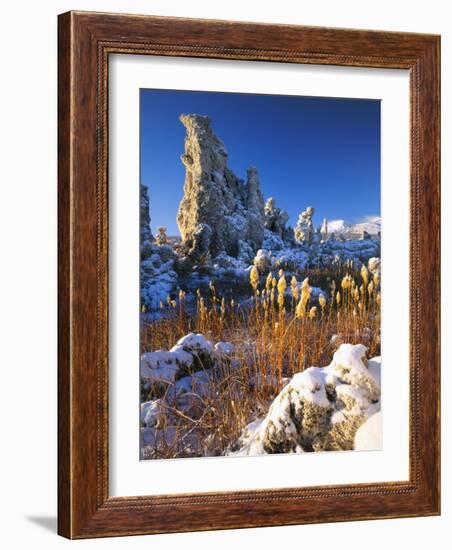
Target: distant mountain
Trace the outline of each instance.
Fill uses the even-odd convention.
[[[354,224],[349,223],[344,220],[328,220],[328,233],[347,234],[361,234],[363,230],[372,235],[377,235],[381,230],[381,216],[369,216],[361,222]]]
[[[370,235],[377,235],[381,230],[381,216],[369,216],[359,223],[353,225],[353,232],[362,232],[363,230],[367,231]]]
[[[328,230],[329,233],[342,233],[350,231],[351,225],[344,220],[338,219],[340,220],[327,220]]]

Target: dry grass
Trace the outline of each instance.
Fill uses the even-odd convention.
[[[237,304],[218,295],[213,283],[207,296],[197,292],[195,310],[189,314],[184,291],[180,291],[178,300],[170,300],[162,306],[166,314],[163,318],[142,327],[141,340],[142,351],[169,349],[183,336],[190,332],[200,332],[213,342],[228,341],[235,345],[233,363],[220,364],[211,375],[209,397],[198,397],[188,412],[178,410],[176,402],[161,414],[159,427],[163,436],[165,429],[174,430],[168,442],[162,437],[153,449],[147,449],[143,457],[171,458],[185,456],[210,456],[223,454],[239,436],[245,425],[266,412],[271,401],[284,385],[286,379],[312,365],[323,366],[331,361],[333,353],[341,343],[362,343],[367,346],[369,356],[380,355],[380,284],[377,276],[372,277],[365,267],[358,272],[349,267],[348,273],[338,270],[315,270],[299,284],[295,277],[288,278],[283,272],[260,274],[255,267],[250,273],[250,301],[245,305]],[[310,284],[311,279],[330,288],[327,295],[321,294],[314,298]]]

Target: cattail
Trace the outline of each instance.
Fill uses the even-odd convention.
[[[271,289],[272,285],[273,276],[271,272],[269,272],[267,277],[266,280],[266,289],[269,290]]]
[[[380,277],[378,272],[375,272],[373,276],[373,278],[375,286],[378,286],[379,285]]]
[[[291,289],[292,295],[295,301],[298,301],[299,295],[298,283],[296,277],[294,276],[292,276],[291,283]]]
[[[253,289],[256,290],[259,282],[259,273],[256,267],[257,266],[253,266],[250,272],[250,282]]]
[[[170,303],[171,307],[176,308],[177,304],[175,300],[171,300]]]
[[[278,277],[281,278],[284,276],[284,272],[281,268],[278,273]]]
[[[279,280],[278,283],[278,293],[283,295],[287,287],[286,281],[284,276],[282,275]]]
[[[280,279],[279,279],[277,287],[278,291],[278,304],[280,308],[282,308],[284,304],[284,294],[287,286],[286,281],[284,275],[281,275]],[[282,272],[282,270],[279,271]]]
[[[209,287],[212,293],[215,294],[215,288],[214,284],[212,280],[210,280],[209,283]]]
[[[360,298],[360,294],[358,289],[357,286],[354,290],[353,297],[354,295],[354,299],[357,303],[358,302]]]
[[[368,285],[367,289],[369,296],[371,296],[374,290],[374,285],[373,281],[370,281]]]
[[[340,304],[341,300],[341,295],[339,291],[336,294],[336,301],[338,305]]]
[[[361,276],[363,280],[364,285],[366,286],[368,285],[369,275],[368,269],[367,269],[365,265],[363,265],[361,269]]]
[[[343,290],[345,290],[349,287],[349,283],[348,276],[347,274],[346,276],[344,276],[341,282],[341,286]]]
[[[310,309],[309,314],[309,318],[311,319],[315,319],[317,315],[317,308],[318,307],[314,306]]]
[[[186,292],[181,289],[179,291],[179,297],[180,301],[183,301],[184,300],[186,296]]]
[[[323,294],[321,293],[320,293],[318,298],[320,306],[321,306],[322,310],[325,308],[326,304],[326,300]]]
[[[272,280],[272,286],[274,289],[277,285],[277,281],[275,277],[273,277]]]
[[[300,319],[300,318],[304,318],[305,314],[305,302],[301,298],[299,302],[297,305],[296,310],[296,317]]]
[[[381,296],[379,291],[376,296],[376,301],[379,306],[381,302]]]

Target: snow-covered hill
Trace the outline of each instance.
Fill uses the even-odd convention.
[[[328,233],[344,234],[348,233],[353,234],[361,234],[364,230],[371,235],[378,235],[381,229],[381,216],[369,216],[361,222],[354,224],[349,223],[342,219],[336,220],[328,220]]]
[[[338,220],[328,220],[328,232],[331,233],[341,233],[350,231],[351,225],[344,220],[340,219]]]

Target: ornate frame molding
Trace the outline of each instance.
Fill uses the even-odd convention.
[[[76,12],[59,15],[59,520],[59,534],[72,538],[305,523],[352,520],[439,514],[439,198],[439,36],[245,23]],[[410,480],[399,482],[201,494],[111,498],[108,494],[108,62],[110,54],[162,55],[408,69],[410,73],[411,140],[410,335]],[[432,290],[422,294],[421,284]]]

